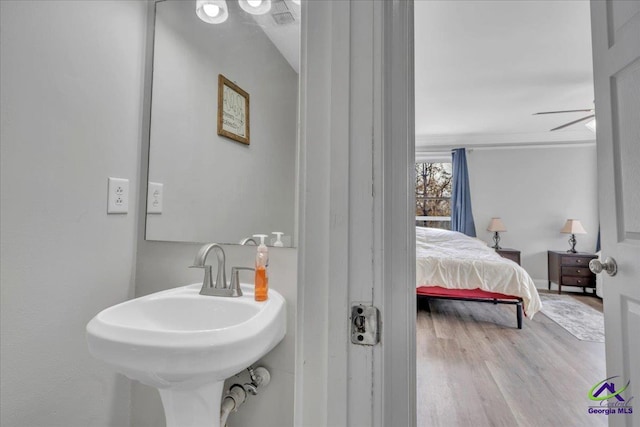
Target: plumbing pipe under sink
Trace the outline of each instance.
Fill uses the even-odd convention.
[[[223,399],[221,406],[220,425],[222,427],[226,427],[226,422],[229,416],[232,411],[237,411],[239,407],[243,404],[247,396],[247,390],[250,394],[257,395],[258,389],[268,385],[270,381],[270,373],[265,367],[259,367],[254,370],[250,367],[247,369],[250,375],[251,383],[247,383],[243,385],[237,384],[232,385]]]

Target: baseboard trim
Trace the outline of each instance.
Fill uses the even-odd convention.
[[[537,289],[548,289],[548,280],[538,279],[533,279],[534,283]]]

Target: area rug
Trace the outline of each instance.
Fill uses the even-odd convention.
[[[540,293],[540,297],[542,301],[542,307],[541,312],[554,321],[570,333],[580,340],[595,342],[605,342],[604,329],[604,319],[603,314],[591,307],[567,295],[557,295]]]

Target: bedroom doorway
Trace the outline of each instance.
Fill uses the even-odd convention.
[[[595,254],[601,221],[606,252],[619,253],[629,266],[629,252],[638,260],[637,210],[624,216],[620,202],[609,200],[609,207],[599,206],[593,188],[614,186],[613,175],[620,182],[636,179],[629,162],[640,164],[639,158],[621,160],[611,160],[612,144],[596,148],[595,135],[580,122],[553,133],[548,130],[591,114],[587,111],[556,115],[532,117],[533,112],[572,109],[594,110],[593,98],[611,100],[610,91],[625,102],[624,107],[637,110],[639,105],[624,97],[616,86],[601,88],[601,97],[594,96],[591,72],[591,27],[589,4],[580,2],[530,2],[518,5],[513,2],[415,2],[416,36],[416,160],[425,161],[459,147],[468,148],[470,182],[473,206],[479,238],[491,246],[493,234],[485,230],[492,217],[501,217],[506,231],[501,232],[504,245],[517,252],[517,259],[533,277],[549,307],[556,305],[557,285],[548,285],[548,251],[565,252],[569,248],[560,230],[567,219],[580,216],[588,234],[578,236],[578,252]],[[578,421],[607,425],[605,413],[589,413],[588,391],[603,379],[616,375],[640,383],[639,373],[630,361],[640,359],[637,339],[630,335],[629,325],[640,320],[640,299],[637,289],[626,288],[634,273],[605,291],[610,313],[617,313],[615,342],[605,344],[599,341],[590,322],[581,340],[541,313],[525,323],[523,330],[516,330],[511,308],[468,302],[418,300],[417,370],[418,425],[460,425],[525,424],[534,418],[542,425],[559,425],[558,413],[566,415],[566,426]],[[630,2],[618,2],[623,12],[610,10],[619,21],[604,34],[637,34],[640,14]],[[602,300],[592,296],[568,294],[573,288],[563,288],[561,297],[587,313],[604,311]],[[553,73],[542,62],[526,65],[540,53],[541,43],[555,55],[565,55],[573,64]],[[619,61],[623,85],[638,81],[638,60],[629,54]],[[498,126],[484,118],[483,110],[488,110],[503,102],[503,120],[513,127],[510,132],[498,132]],[[445,44],[449,51],[440,51],[420,45],[420,34],[431,28],[435,35],[424,39]],[[503,47],[517,42],[535,27],[537,33],[534,45],[520,44],[515,52]],[[423,117],[430,117],[432,126],[421,120],[420,90],[430,94],[433,104],[423,106]],[[432,84],[420,72],[420,54],[431,66]],[[505,71],[501,59],[521,68],[523,73]],[[527,206],[537,205],[536,223],[526,216]],[[611,127],[598,133],[599,141],[614,135]],[[496,93],[492,85],[508,86],[508,93]],[[526,7],[525,22],[517,16],[517,7]],[[619,354],[626,339],[627,354],[612,357],[615,348]],[[599,105],[599,116],[611,112],[611,107]],[[624,422],[624,417],[608,418],[612,426]],[[436,97],[436,81],[447,95]],[[524,89],[514,89],[520,80],[530,84]],[[438,116],[441,110],[452,110],[457,114]],[[625,129],[624,116],[613,123]],[[603,222],[604,209],[615,209]],[[605,287],[618,282],[606,276]],[[591,187],[582,191],[575,191],[576,184]],[[622,31],[622,17],[631,17]],[[637,47],[625,46],[627,52],[637,52]],[[506,107],[512,101],[527,105]],[[612,194],[620,194],[625,189],[619,186]],[[547,24],[536,23],[535,18],[546,19]],[[429,365],[429,369],[420,369],[421,361]],[[498,52],[488,52],[485,46],[492,46]],[[477,93],[479,101],[469,98]],[[603,158],[612,165],[602,165]],[[538,181],[538,188],[528,184]],[[615,388],[614,383],[600,383]],[[453,36],[456,29],[463,35]]]

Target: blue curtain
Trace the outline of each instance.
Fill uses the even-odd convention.
[[[452,149],[452,172],[453,176],[452,195],[452,207],[451,230],[458,231],[472,237],[476,237],[476,233],[472,211],[470,193],[468,171],[466,157],[466,152],[464,148]]]

